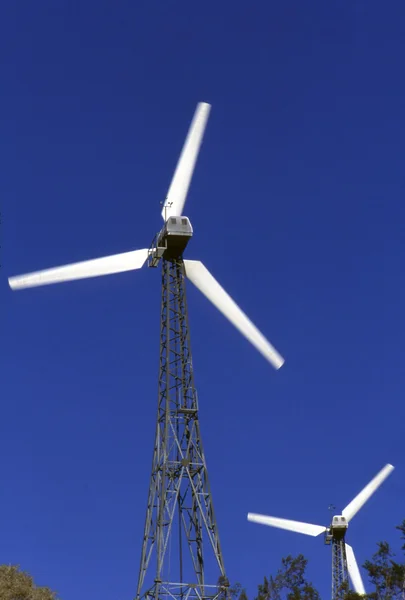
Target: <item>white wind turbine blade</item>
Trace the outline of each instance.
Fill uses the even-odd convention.
[[[375,492],[378,488],[390,474],[394,468],[391,464],[387,464],[363,489],[343,510],[342,515],[347,519],[348,523],[360,509]]]
[[[206,126],[211,107],[211,105],[204,103],[199,103],[197,107],[186,138],[172,181],[161,213],[165,222],[171,216],[181,216],[183,213],[183,209],[193,173]]]
[[[249,513],[247,517],[249,521],[286,530],[303,534],[315,537],[326,531],[326,527],[312,524],[279,518],[259,514]]]
[[[277,370],[283,365],[284,360],[281,356],[255,326],[204,266],[200,261],[184,260],[185,269],[186,275],[190,280],[216,307],[240,332],[254,346]]]
[[[357,594],[364,595],[366,592],[363,583],[362,579],[352,547],[345,543],[346,552],[346,556],[348,572],[354,589]]]
[[[51,284],[93,277],[134,270],[141,268],[147,259],[148,253],[148,249],[142,249],[81,262],[66,265],[12,277],[8,279],[10,287],[14,290]]]

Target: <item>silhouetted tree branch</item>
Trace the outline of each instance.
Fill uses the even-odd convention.
[[[258,594],[255,600],[320,600],[319,593],[305,577],[305,573],[308,561],[301,553],[295,559],[290,555],[282,559],[282,567],[278,571],[275,577],[271,576],[268,580],[265,576],[263,584],[258,585]]]

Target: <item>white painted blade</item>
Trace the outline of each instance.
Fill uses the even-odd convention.
[[[142,249],[81,262],[34,272],[27,274],[12,277],[8,279],[10,287],[14,290],[45,285],[81,279],[88,278],[133,270],[141,268],[147,259],[148,253],[148,249]]]
[[[353,550],[351,546],[345,543],[346,552],[346,556],[348,572],[354,589],[356,593],[362,595],[366,594],[362,579]]]
[[[326,531],[326,527],[312,524],[268,516],[252,513],[248,513],[247,517],[249,521],[286,530],[287,530],[315,537]]]
[[[281,356],[255,326],[204,266],[200,261],[184,260],[186,275],[190,280],[216,307],[240,332],[254,346],[277,370],[283,365],[284,360]]]
[[[342,512],[342,515],[347,519],[348,523],[360,509],[375,492],[388,476],[394,468],[391,464],[387,464],[363,489],[346,507]]]
[[[211,105],[204,103],[199,103],[197,107],[184,144],[162,211],[162,216],[165,222],[171,216],[181,216],[183,213],[183,209],[193,173],[206,126],[211,107]]]

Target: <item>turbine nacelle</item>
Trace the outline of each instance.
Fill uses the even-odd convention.
[[[348,521],[343,515],[337,515],[332,517],[332,522],[328,530],[328,534],[334,538],[340,540],[344,538],[348,527]]]
[[[157,236],[156,241],[156,250],[158,250],[157,258],[174,259],[180,258],[183,254],[193,233],[193,229],[189,218],[182,215],[178,216],[173,215],[168,218],[163,227]],[[152,252],[153,250],[153,244],[152,242]]]

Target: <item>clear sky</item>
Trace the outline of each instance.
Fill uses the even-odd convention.
[[[147,246],[161,225],[160,209],[197,101],[208,101],[213,107],[186,208],[195,232],[186,257],[201,259],[287,360],[277,373],[195,289],[189,289],[191,336],[204,442],[228,577],[245,585],[252,596],[262,577],[275,572],[283,555],[302,552],[310,559],[309,575],[326,599],[330,593],[330,550],[323,541],[247,523],[248,510],[328,525],[330,503],[342,509],[385,463],[391,462],[397,469],[353,521],[347,537],[362,564],[380,539],[395,540],[394,526],[405,518],[403,328],[404,281],[403,188],[400,172],[404,140],[404,3],[371,0],[258,2],[145,0],[97,1],[25,0],[2,3],[0,12],[1,92],[0,131],[1,267],[0,294],[0,453],[2,457],[0,504],[0,563],[19,563],[39,581],[58,590],[64,600],[127,600],[135,595],[155,427],[159,341],[160,279],[158,271],[149,270],[13,293],[8,287],[7,276]]]

